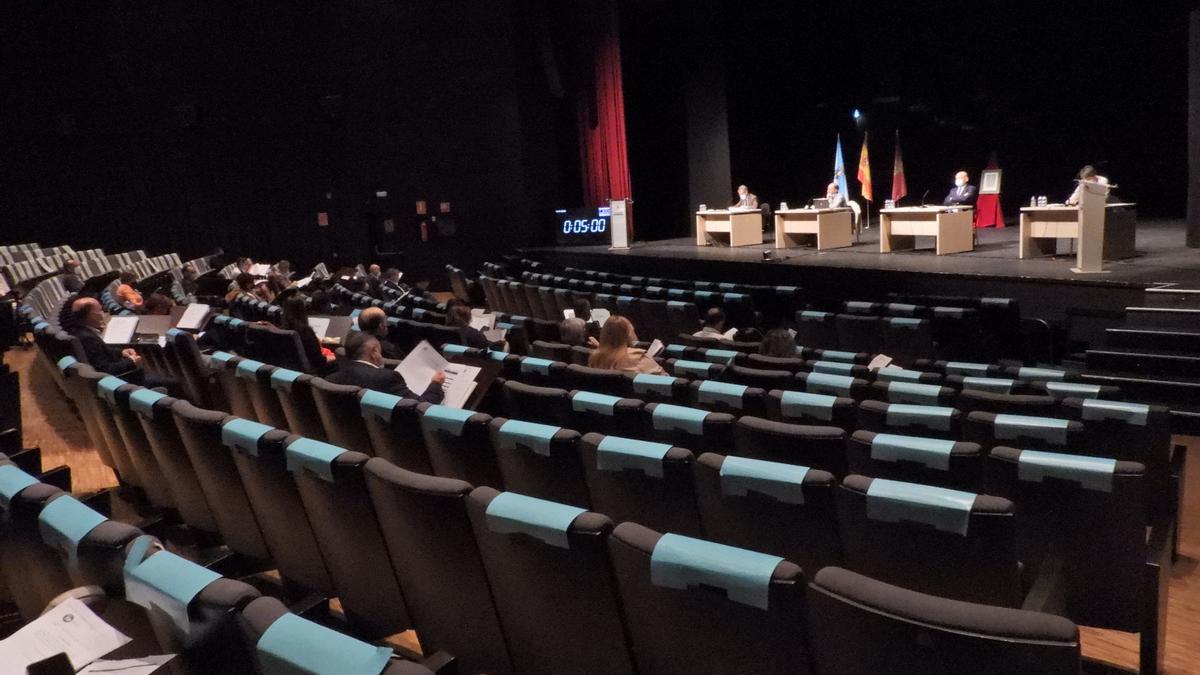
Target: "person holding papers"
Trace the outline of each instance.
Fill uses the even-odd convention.
[[[703,326],[701,330],[693,334],[692,337],[722,341],[728,341],[732,340],[732,335],[727,334],[725,326],[726,318],[724,312],[720,308],[712,307],[707,311],[703,320]]]
[[[380,342],[374,335],[361,331],[350,333],[345,342],[346,360],[339,365],[337,371],[327,377],[328,381],[336,384],[357,386],[397,396],[416,399],[423,402],[439,403],[443,400],[442,383],[446,380],[443,373],[434,374],[429,387],[424,394],[418,396],[407,387],[404,378],[398,373],[391,369],[383,367],[384,361]]]
[[[847,206],[846,196],[840,193],[840,189],[837,182],[830,182],[827,187],[826,198],[829,208],[840,208]]]
[[[977,188],[969,183],[969,174],[964,171],[958,171],[955,176],[955,187],[952,188],[944,200],[944,205],[951,206],[974,206],[977,196]]]
[[[1065,203],[1070,206],[1075,206],[1079,204],[1084,187],[1083,183],[1096,183],[1102,185],[1108,185],[1109,181],[1106,177],[1098,175],[1095,169],[1092,165],[1085,165],[1078,174],[1077,186]]]
[[[471,310],[469,306],[460,302],[449,307],[447,311],[446,325],[459,328],[459,344],[472,348],[484,350],[492,349],[501,350],[504,346],[504,342],[490,342],[483,332],[471,326]]]
[[[381,284],[381,288],[389,290],[398,293],[406,292],[400,282],[401,276],[401,272],[395,267],[387,269],[384,273]]]
[[[588,367],[634,373],[665,375],[665,370],[643,349],[631,346],[638,340],[631,322],[623,316],[611,315],[600,330],[599,345],[589,358]]]
[[[323,348],[309,323],[307,309],[304,297],[298,294],[289,297],[284,301],[280,328],[294,331],[298,334],[301,345],[311,368],[317,373],[327,369],[328,364],[332,363],[336,358],[332,351]]]
[[[751,193],[746,185],[739,185],[737,189],[738,200],[733,206],[733,208],[758,209],[759,205],[757,196]]]
[[[358,318],[359,331],[373,335],[380,341],[383,357],[388,360],[399,360],[404,358],[403,352],[393,343],[388,338],[388,328],[386,312],[378,307],[370,307],[363,310]]]
[[[78,297],[70,304],[69,325],[68,332],[80,341],[88,364],[97,371],[120,377],[128,382],[151,388],[162,387],[174,392],[177,384],[173,378],[145,372],[141,369],[142,358],[133,348],[122,349],[104,342],[105,316],[98,300],[91,297]]]

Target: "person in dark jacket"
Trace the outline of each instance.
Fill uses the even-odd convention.
[[[401,376],[393,370],[383,367],[383,356],[379,340],[374,335],[361,331],[350,333],[345,342],[346,358],[339,365],[337,371],[325,378],[331,383],[357,386],[407,398],[415,398],[423,402],[440,403],[443,397],[441,385],[444,381],[444,374],[440,373],[435,374],[428,389],[419,396],[410,390]]]
[[[79,262],[73,259],[69,259],[64,262],[61,270],[60,279],[65,290],[69,293],[77,293],[81,291],[84,285],[83,280],[78,276]]]
[[[448,326],[457,327],[459,334],[459,343],[468,347],[482,350],[495,349],[503,349],[504,342],[492,343],[481,331],[469,325],[471,320],[471,308],[465,304],[459,303],[449,307],[447,311],[446,322]]]
[[[309,363],[310,368],[317,372],[325,370],[328,364],[332,363],[336,358],[332,352],[323,349],[308,321],[308,315],[304,297],[300,295],[293,295],[284,300],[280,328],[295,331],[299,336],[301,345]]]
[[[69,333],[79,340],[89,365],[97,371],[122,378],[128,382],[150,388],[163,387],[174,393],[178,383],[171,377],[153,373],[146,373],[142,368],[142,358],[133,348],[122,349],[106,343],[103,338],[105,319],[100,302],[92,297],[78,297],[71,304]]]
[[[358,318],[358,326],[361,332],[373,335],[380,340],[383,357],[390,360],[399,360],[404,358],[404,354],[399,347],[387,339],[388,331],[387,316],[383,309],[376,307],[368,307],[361,312]]]

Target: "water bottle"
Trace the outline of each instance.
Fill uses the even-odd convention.
[[[1035,196],[1031,196],[1030,201],[1030,207],[1036,207],[1038,204],[1038,198]]]

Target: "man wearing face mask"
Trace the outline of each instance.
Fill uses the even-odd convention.
[[[977,196],[977,188],[969,183],[969,175],[964,171],[959,171],[955,176],[955,186],[946,197],[944,201],[944,205],[951,206],[974,206]]]
[[[738,201],[732,206],[735,208],[742,208],[755,209],[759,207],[757,196],[751,193],[746,185],[740,185],[737,189]]]

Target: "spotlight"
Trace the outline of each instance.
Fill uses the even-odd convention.
[[[856,108],[852,110],[852,118],[857,122],[862,116],[862,112]]]

